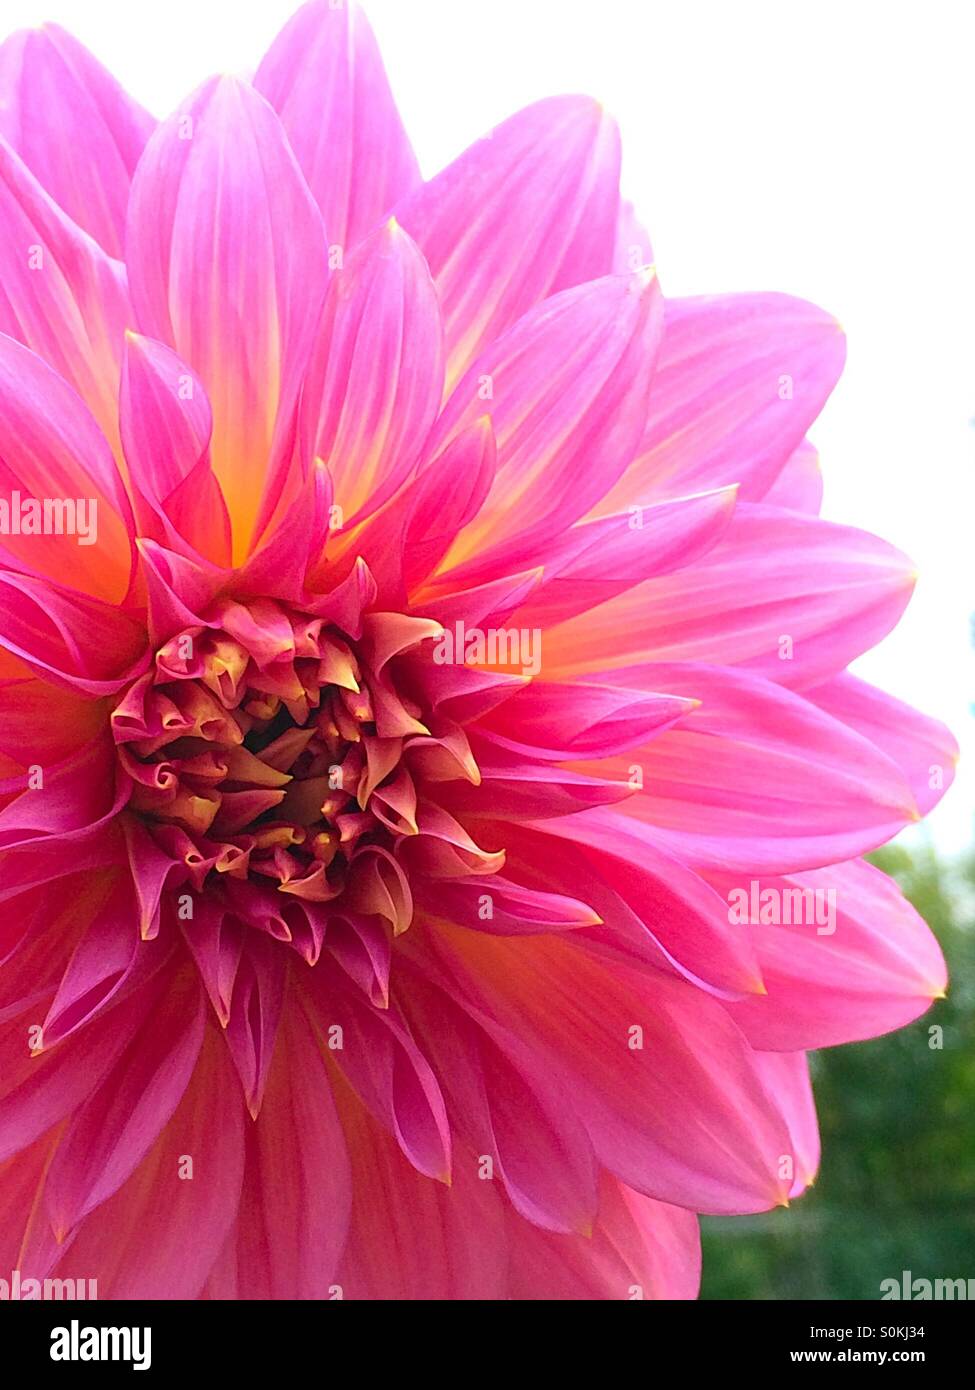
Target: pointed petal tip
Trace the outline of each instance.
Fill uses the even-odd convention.
[[[650,263],[633,272],[630,279],[630,286],[633,293],[638,295],[645,293],[656,285],[658,277],[655,263]]]

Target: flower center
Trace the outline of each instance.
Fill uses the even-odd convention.
[[[398,932],[408,926],[413,912],[408,881],[398,861],[399,843],[420,832],[417,784],[429,755],[446,740],[425,704],[419,674],[429,659],[423,645],[440,630],[436,623],[395,614],[368,614],[352,635],[333,620],[268,599],[242,604],[222,599],[202,623],[178,633],[156,652],[153,667],[130,687],[111,717],[121,765],[132,784],[129,803],[159,851],[174,861],[170,881],[182,878],[197,890],[216,889],[230,906],[247,891],[247,918],[254,921],[257,888],[273,933],[292,940],[299,925],[306,956],[317,956],[322,932],[309,929],[315,906],[341,899],[344,911],[384,916]],[[448,735],[457,762],[452,775],[476,778],[473,759]]]

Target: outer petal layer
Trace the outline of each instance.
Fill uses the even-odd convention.
[[[152,136],[133,182],[127,237],[127,254],[134,307],[141,331],[174,347],[201,377],[214,410],[213,465],[226,497],[233,524],[235,559],[245,558],[261,520],[272,512],[284,483],[299,388],[320,310],[327,276],[327,254],[323,224],[274,112],[250,86],[226,77],[207,84]]]
[[[41,29],[17,31],[0,48],[0,134],[9,142],[64,211],[97,240],[111,257],[122,256],[127,205],[132,175],[155,122],[80,43],[58,25],[46,24]]]
[[[449,352],[448,385],[453,385],[478,354],[532,307],[556,292],[608,274],[613,268],[620,156],[618,131],[599,106],[588,98],[558,97],[539,102],[509,119],[396,208],[396,215],[427,257],[443,306]]]
[[[398,201],[421,182],[418,166],[397,112],[374,37],[366,19],[354,0],[336,6],[329,0],[310,0],[286,24],[259,65],[254,84],[278,112],[306,179],[320,207],[331,242],[349,251],[373,229]]]

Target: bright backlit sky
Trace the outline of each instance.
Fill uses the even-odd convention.
[[[366,4],[425,173],[431,173],[511,111],[545,94],[582,90],[598,96],[621,123],[626,153],[625,186],[651,232],[665,294],[778,288],[818,301],[844,322],[849,338],[848,371],[812,436],[820,449],[826,482],[826,515],[879,532],[913,556],[922,575],[913,603],[895,635],[860,663],[860,673],[949,722],[975,765],[969,613],[975,606],[972,553],[975,390],[975,7],[964,0],[767,0],[373,0]],[[296,3],[279,0],[2,0],[0,29],[55,20],[76,32],[150,109],[163,116],[213,70],[248,72]],[[964,761],[960,781],[929,823],[939,845],[954,850],[971,841],[974,772]]]

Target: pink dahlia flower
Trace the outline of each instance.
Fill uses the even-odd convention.
[[[2,917],[0,934],[0,1270],[96,1281],[101,1298],[565,1298],[693,1297],[700,1273],[696,1213],[753,1213],[787,1201],[811,1182],[819,1149],[805,1051],[886,1031],[914,1019],[945,986],[938,945],[890,881],[859,859],[929,807],[950,775],[955,745],[943,729],[844,671],[898,621],[913,584],[910,564],[881,539],[820,520],[817,456],[803,439],[841,372],[844,339],[829,314],[780,294],[663,300],[645,238],[618,194],[618,132],[593,101],[567,96],[530,106],[425,184],[396,113],[372,35],[359,12],[311,0],[279,35],[251,81],[214,79],[159,126],[60,28],[13,35],[0,50],[0,702]]]

